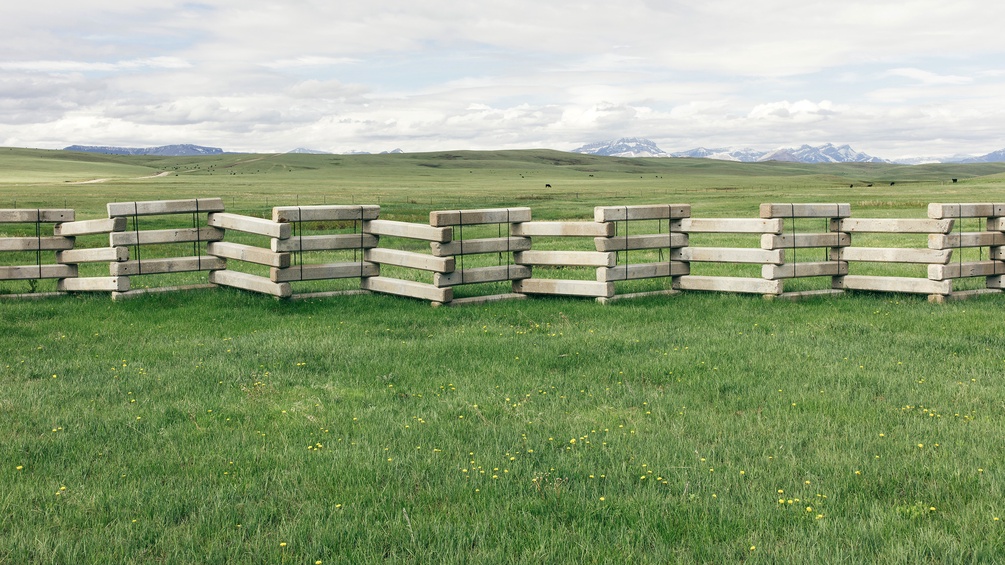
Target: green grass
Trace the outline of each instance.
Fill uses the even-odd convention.
[[[1000,462],[1002,339],[1005,329],[993,298],[935,307],[919,299],[858,296],[790,304],[737,296],[697,294],[604,307],[585,301],[549,299],[468,309],[431,309],[423,304],[379,295],[290,304],[232,291],[163,295],[115,304],[102,297],[5,303],[0,391],[3,562],[270,561],[344,563],[381,561],[507,562],[828,561],[1000,561],[1005,534],[996,518],[1005,513]]]
[[[102,295],[0,303],[0,563],[285,563],[437,562],[458,563],[989,562],[1005,562],[1005,472],[1001,460],[1005,320],[998,295],[937,306],[917,297],[858,293],[791,303],[744,296],[692,293],[601,306],[586,300],[545,298],[456,309],[380,295],[288,302],[226,289],[148,296],[117,303]],[[746,166],[695,161],[598,159],[546,151],[389,156],[224,156],[191,160],[98,157],[4,149],[0,163],[36,173],[0,177],[5,199],[57,208],[65,197],[81,218],[102,216],[104,203],[119,200],[222,195],[247,209],[265,212],[264,203],[370,202],[379,193],[389,215],[420,222],[430,209],[529,204],[537,218],[590,218],[593,205],[667,201],[690,202],[706,216],[751,217],[765,201],[847,201],[863,216],[923,217],[927,201],[1004,201],[1001,168],[814,167],[777,164]],[[848,187],[849,179],[897,179],[898,193]],[[109,182],[69,186],[64,180],[99,175]],[[177,166],[179,175],[135,180]],[[631,179],[655,170],[665,178]],[[555,192],[537,193],[546,178]]]
[[[593,206],[662,202],[692,203],[696,215],[711,217],[752,217],[761,202],[851,202],[855,214],[867,209],[877,217],[924,217],[928,202],[987,201],[1005,199],[1005,164],[903,166],[876,164],[809,165],[793,163],[737,163],[698,159],[617,159],[541,150],[489,152],[468,151],[388,155],[254,155],[230,154],[202,157],[129,157],[55,151],[0,149],[2,207],[55,207],[64,203],[77,210],[81,218],[104,217],[106,202],[195,197],[223,197],[229,210],[260,214],[276,205],[313,204],[380,204],[382,218],[423,221],[431,210],[507,206],[531,206],[536,219],[592,218]],[[110,179],[96,184],[72,184],[97,179]],[[169,176],[143,178],[163,172]]]

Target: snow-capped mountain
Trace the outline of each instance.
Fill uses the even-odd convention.
[[[701,148],[669,153],[669,157],[702,158],[746,162],[780,161],[809,163],[889,163],[913,165],[943,163],[990,163],[1005,162],[1005,148],[981,156],[965,155],[904,157],[893,159],[884,159],[856,151],[848,145],[836,146],[830,143],[818,146],[803,145],[797,148],[780,148],[773,151],[760,151],[752,149],[717,148],[713,149]]]
[[[624,157],[657,157],[702,158],[743,162],[777,161],[810,163],[885,163],[889,161],[856,151],[848,145],[836,146],[830,143],[818,146],[803,145],[797,148],[781,148],[771,151],[762,151],[749,148],[707,148],[701,147],[685,151],[666,153],[651,140],[643,138],[622,138],[616,140],[587,144],[572,151],[585,154]]]
[[[964,163],[982,163],[1001,162],[1005,162],[1005,149],[999,149],[1001,150],[994,151],[985,155],[977,157],[966,158],[957,162]]]
[[[893,159],[892,162],[899,164],[907,164],[911,165],[920,164],[931,164],[935,163],[956,164],[991,163],[1005,162],[1005,149],[1001,149],[981,156],[977,156],[965,154],[958,154],[950,156],[926,156],[916,157],[912,156]]]
[[[814,147],[805,144],[798,148],[782,148],[768,153],[760,157],[757,161],[776,161],[812,163],[888,163],[888,161],[856,151],[848,145],[836,146],[830,143]]]
[[[576,153],[605,156],[628,157],[667,157],[668,155],[651,140],[643,138],[622,138],[615,140],[587,144],[572,151]]]
[[[670,157],[676,157],[704,158],[745,162],[781,161],[786,162],[815,163],[836,163],[863,162],[884,163],[888,161],[856,151],[848,145],[836,146],[829,143],[818,146],[803,145],[797,148],[781,148],[771,151],[761,151],[749,148],[738,149],[728,148],[707,149],[699,148],[686,151],[670,153]]]
[[[709,149],[700,147],[689,151],[674,152],[669,154],[670,157],[686,158],[703,158],[732,161],[745,162],[755,162],[766,152],[748,148],[739,149],[727,148],[719,148]]]
[[[690,150],[670,153],[668,156],[682,158],[706,158],[722,160],[739,160],[730,155],[730,148],[715,148],[711,149],[702,147],[698,147]]]
[[[177,144],[164,146],[144,148],[133,148],[102,146],[94,146],[72,145],[63,149],[67,151],[72,151],[96,153],[119,155],[142,155],[165,156],[185,156],[216,155],[224,153],[221,148],[207,147],[189,144]]]
[[[891,159],[891,163],[907,165],[920,165],[946,163],[958,163],[963,159],[970,157],[968,156],[941,157],[925,156],[911,156],[909,157],[902,157]]]
[[[292,154],[330,154],[330,152],[300,147],[287,152],[287,153]]]
[[[366,151],[350,150],[341,154],[348,155],[372,155],[372,152]],[[385,150],[378,153],[378,155],[399,154],[403,154],[404,152],[401,148],[396,148],[389,151]]]

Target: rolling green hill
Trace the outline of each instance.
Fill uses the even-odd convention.
[[[848,201],[860,208],[915,209],[930,201],[984,200],[1005,199],[1005,164],[934,165],[747,163],[692,159],[598,157],[547,150],[467,151],[373,155],[229,154],[200,157],[126,156],[10,148],[0,150],[0,207],[74,207],[82,217],[101,216],[106,202],[221,195],[233,209],[264,209],[276,204],[381,203],[387,216],[415,219],[436,208],[525,205],[534,207],[537,218],[588,216],[593,205],[676,201],[692,203],[699,214],[749,215],[761,201]]]

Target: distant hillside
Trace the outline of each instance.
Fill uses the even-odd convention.
[[[69,151],[118,155],[137,155],[160,156],[185,156],[218,155],[223,153],[222,148],[207,147],[189,144],[180,144],[145,148],[130,148],[106,146],[94,146],[72,145],[63,149]]]
[[[68,183],[145,179],[144,184],[160,187],[143,197],[168,198],[191,191],[201,193],[220,187],[227,191],[228,177],[238,176],[270,195],[280,187],[285,194],[318,194],[323,203],[319,190],[337,187],[351,201],[358,187],[372,182],[374,178],[388,179],[387,186],[400,187],[402,198],[414,198],[407,187],[430,177],[439,178],[437,171],[460,171],[476,180],[474,189],[490,208],[580,190],[621,190],[624,181],[674,191],[682,187],[705,187],[708,191],[744,185],[742,179],[757,176],[761,187],[775,187],[764,194],[786,194],[812,177],[811,184],[843,189],[873,183],[878,187],[895,181],[896,195],[908,194],[912,202],[929,197],[907,191],[926,183],[947,184],[955,177],[963,189],[975,182],[1002,187],[1001,178],[984,181],[979,177],[1005,174],[1005,163],[902,165],[879,163],[841,163],[807,164],[776,161],[753,163],[706,159],[606,157],[548,150],[453,151],[376,155],[225,154],[211,157],[160,157],[30,149],[4,148],[0,153],[0,191],[9,201],[63,203]],[[830,191],[821,194],[798,192],[806,198],[831,198]],[[172,170],[171,181],[157,180],[156,174]],[[102,208],[90,207],[87,214],[103,216]],[[87,196],[80,204],[87,207],[98,201]],[[124,196],[109,187],[109,199]],[[544,184],[552,184],[554,191],[540,192]],[[562,219],[541,211],[542,219]],[[437,205],[455,206],[451,200],[444,200]],[[70,198],[82,198],[82,190]]]

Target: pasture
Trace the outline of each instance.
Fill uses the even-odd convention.
[[[0,303],[0,563],[190,562],[358,563],[363,562],[862,562],[997,562],[1005,560],[1005,468],[1000,466],[1005,408],[1005,321],[1000,294],[937,306],[913,296],[856,293],[792,303],[726,294],[685,293],[602,306],[587,300],[548,298],[449,309],[389,296],[367,295],[289,302],[227,289],[147,296],[119,303],[98,294]],[[927,202],[1005,201],[1005,166],[747,165],[696,160],[608,159],[544,151],[360,156],[312,155],[228,155],[200,158],[119,157],[2,149],[0,207],[73,207],[81,219],[102,217],[106,201],[223,196],[229,209],[259,215],[275,204],[380,203],[383,217],[421,222],[433,209],[532,206],[535,219],[590,218],[595,205],[684,202],[706,216],[756,216],[760,202],[847,202],[874,217],[923,217]]]

